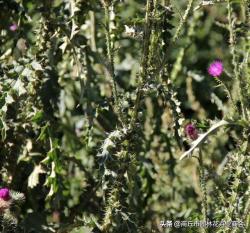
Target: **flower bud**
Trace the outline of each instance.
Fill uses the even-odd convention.
[[[198,138],[198,132],[196,128],[193,124],[188,124],[187,126],[186,124],[185,131],[186,134],[190,139],[195,140]]]
[[[8,201],[11,197],[10,196],[10,192],[8,188],[1,188],[0,191],[0,199],[5,200],[3,201]]]

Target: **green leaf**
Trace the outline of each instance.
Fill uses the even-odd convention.
[[[40,123],[43,119],[44,115],[44,112],[43,111],[39,111],[37,112],[36,112],[34,116],[33,116],[31,120],[36,123]]]
[[[46,139],[47,135],[46,131],[49,126],[48,122],[45,126],[41,127],[41,131],[39,137],[36,139],[39,140],[44,141]]]

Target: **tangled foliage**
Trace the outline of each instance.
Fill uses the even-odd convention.
[[[1,232],[50,233],[105,232],[109,233],[186,232],[250,232],[250,41],[250,4],[248,0],[214,0],[210,1],[192,0],[185,1],[157,0],[136,1],[132,0],[7,0],[0,0],[0,144],[1,186],[10,188],[10,200],[0,196],[0,214]],[[205,221],[237,223],[237,226],[207,227],[166,227],[166,223],[176,221]]]

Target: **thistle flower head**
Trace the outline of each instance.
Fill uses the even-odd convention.
[[[193,140],[196,140],[198,137],[198,132],[196,128],[193,124],[189,123],[191,124],[186,125],[185,128],[185,132],[188,137]]]
[[[7,209],[9,209],[11,204],[11,200],[9,201],[5,201],[2,199],[0,199],[0,213],[2,213]]]
[[[9,30],[14,31],[16,31],[18,29],[18,25],[15,23],[13,23],[9,28]]]
[[[208,67],[208,72],[211,76],[216,77],[220,76],[222,73],[224,69],[223,64],[221,61],[217,60],[210,64],[209,69]]]
[[[8,201],[11,197],[10,196],[10,192],[8,188],[1,188],[0,191],[0,199],[5,200],[3,201]]]

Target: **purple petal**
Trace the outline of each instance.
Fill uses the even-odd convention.
[[[221,61],[217,60],[210,64],[209,69],[208,67],[208,72],[211,76],[216,77],[220,76],[222,73],[224,69],[223,67],[223,63]]]
[[[18,25],[15,23],[13,24],[8,28],[12,31],[16,31],[18,29]]]
[[[0,191],[0,198],[4,200],[4,201],[8,201],[10,198],[10,192],[8,188],[1,188]]]

